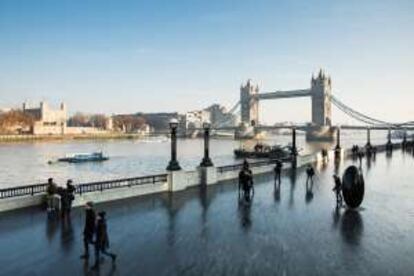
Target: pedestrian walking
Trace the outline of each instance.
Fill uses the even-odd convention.
[[[312,166],[310,164],[307,166],[306,173],[307,173],[306,186],[308,186],[308,183],[309,181],[312,186],[313,184],[313,177],[315,174],[315,172]]]
[[[96,216],[93,206],[93,202],[87,202],[85,206],[85,224],[83,233],[84,253],[81,257],[83,259],[88,259],[89,257],[89,244],[94,244],[93,239],[95,232],[96,228],[95,224]]]
[[[334,181],[334,186],[333,191],[334,191],[336,195],[336,199],[337,207],[343,206],[342,205],[342,193],[341,195],[342,185],[341,180],[337,175],[333,175]]]
[[[117,256],[113,253],[107,251],[109,247],[109,239],[107,231],[106,214],[104,211],[98,213],[97,221],[96,226],[96,238],[94,246],[95,248],[95,263],[93,267],[95,269],[99,268],[100,260],[100,254],[111,257],[112,261],[115,262]]]
[[[275,175],[275,182],[281,183],[281,173],[283,165],[283,163],[279,160],[277,160],[276,163],[276,165],[274,169]]]
[[[254,189],[253,184],[253,175],[251,170],[250,170],[248,162],[245,160],[243,164],[242,170],[239,173],[239,194],[241,188],[243,191],[245,200],[248,202],[250,201],[250,192]]]

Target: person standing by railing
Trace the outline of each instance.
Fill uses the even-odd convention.
[[[53,178],[49,178],[48,181],[47,190],[46,188],[47,198],[47,212],[49,213],[57,211],[55,210],[58,209],[59,209],[59,198],[57,194],[58,190],[58,188],[56,184],[54,183]]]
[[[68,214],[70,215],[72,207],[72,204],[75,198],[75,193],[76,189],[71,178],[67,181],[66,188],[68,195],[69,202],[68,209]]]
[[[61,189],[61,214],[62,218],[69,218],[70,216],[72,205],[73,199],[74,201],[74,196],[75,188],[72,184],[72,180],[68,180],[65,189]]]

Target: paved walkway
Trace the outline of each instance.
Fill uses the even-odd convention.
[[[317,176],[312,190],[305,190],[305,173],[301,168],[294,174],[286,172],[282,179],[280,191],[276,190],[271,175],[256,177],[256,192],[251,207],[238,203],[237,188],[233,181],[209,187],[205,190],[197,188],[173,195],[163,194],[98,205],[97,210],[107,210],[109,231],[113,251],[120,255],[116,266],[112,266],[109,258],[103,263],[99,273],[89,270],[93,260],[88,264],[79,259],[82,249],[82,234],[83,215],[82,210],[74,210],[71,223],[63,223],[58,220],[49,220],[41,210],[26,210],[0,214],[0,275],[264,275],[411,275],[414,270],[414,240],[413,236],[414,222],[414,158],[397,151],[392,158],[386,158],[385,154],[378,154],[375,162],[368,164],[365,160],[363,166],[366,183],[366,195],[361,208],[356,211],[342,209],[335,212],[332,176],[335,169],[332,164],[317,167]],[[338,169],[341,173],[351,161],[347,161]]]

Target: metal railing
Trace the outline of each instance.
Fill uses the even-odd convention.
[[[243,167],[243,163],[238,164],[228,165],[217,167],[217,171],[220,173],[239,170]],[[276,164],[277,159],[273,159],[269,160],[266,160],[254,162],[249,162],[250,169],[251,168],[259,167]],[[290,160],[290,157],[286,158],[279,159],[280,161],[285,162]]]
[[[75,191],[76,194],[80,194],[92,192],[101,191],[119,188],[124,188],[148,184],[152,184],[161,183],[167,182],[167,174],[158,174],[160,175],[155,175],[138,177],[112,180],[96,182],[86,183],[75,185],[76,190]],[[36,194],[46,193],[48,183],[39,184],[23,186],[0,189],[0,199],[10,198],[24,196],[32,196]]]
[[[34,185],[22,186],[9,188],[1,189],[0,190],[0,199],[9,198],[28,195],[33,195],[46,192],[47,184],[36,184]]]
[[[94,182],[90,183],[80,184],[76,186],[76,193],[81,194],[91,192],[101,191],[106,190],[119,188],[130,187],[147,184],[153,184],[165,182],[167,181],[167,174],[162,174],[158,175],[155,175],[139,177],[122,179],[114,180],[99,182]]]

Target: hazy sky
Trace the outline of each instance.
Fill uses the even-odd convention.
[[[198,109],[217,102],[229,107],[238,100],[240,83],[250,78],[259,83],[263,91],[303,88],[309,87],[311,74],[322,67],[332,76],[335,95],[354,108],[376,117],[396,121],[414,120],[413,74],[414,70],[414,1],[367,1],[290,1],[285,1],[165,0],[132,1],[82,0],[0,0],[0,107],[20,105],[25,99],[37,104],[42,99],[54,104],[65,101],[71,112],[78,111],[111,113],[165,111],[184,111]],[[291,99],[264,102],[261,109],[262,119],[267,122],[282,121],[310,121],[310,99]],[[334,111],[334,122],[348,122],[345,116]]]

